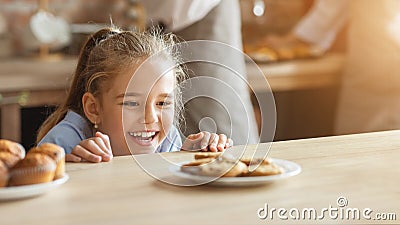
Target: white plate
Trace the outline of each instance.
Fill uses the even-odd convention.
[[[0,188],[0,201],[11,200],[13,200],[25,198],[37,196],[45,193],[61,185],[66,182],[69,178],[70,177],[66,174],[61,178],[51,182],[45,183],[36,184],[19,186],[12,187],[8,187]]]
[[[177,165],[170,166],[170,171],[176,176],[194,181],[200,184],[210,183],[214,185],[229,186],[245,186],[265,184],[293,176],[298,175],[301,171],[301,167],[296,163],[291,161],[280,159],[271,159],[272,162],[284,169],[284,171],[282,174],[266,176],[241,177],[219,177],[221,178],[203,176],[199,175],[195,175],[181,171],[180,166],[188,162],[181,163]]]

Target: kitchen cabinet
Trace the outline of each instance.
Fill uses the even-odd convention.
[[[256,116],[259,126],[262,119],[265,124],[269,122],[266,116],[261,119],[260,109],[266,110],[266,106],[262,103],[267,101],[262,93],[272,90],[274,96],[277,113],[277,122],[275,136],[275,140],[283,140],[322,136],[333,135],[334,121],[338,91],[340,86],[340,80],[345,62],[345,55],[338,53],[331,53],[319,58],[284,61],[276,63],[258,64],[259,68],[262,72],[264,76],[260,76],[258,69],[252,66],[248,66],[247,73],[247,78],[250,86],[257,95],[260,106],[253,97],[255,108]],[[266,126],[262,127],[258,126],[260,131],[266,132]],[[265,87],[265,79],[268,81],[270,88]],[[270,141],[261,136],[261,142]]]
[[[1,138],[4,138],[20,142],[21,140],[21,109],[25,107],[35,107],[47,105],[59,105],[66,96],[66,91],[70,83],[71,79],[76,63],[76,58],[67,58],[51,61],[46,61],[34,58],[16,58],[14,59],[5,59],[0,61],[0,91],[1,97],[0,101],[1,117]],[[34,132],[32,135],[35,136]]]

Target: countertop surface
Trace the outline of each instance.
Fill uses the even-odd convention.
[[[303,169],[299,175],[260,186],[236,187],[229,186],[217,187],[209,184],[191,187],[176,186],[164,183],[149,175],[146,171],[158,172],[158,178],[184,179],[173,175],[165,163],[158,163],[160,157],[174,163],[193,159],[193,153],[185,152],[140,155],[135,157],[137,161],[131,156],[116,157],[109,163],[67,163],[67,172],[70,178],[66,183],[54,190],[39,197],[15,201],[0,202],[0,216],[2,224],[96,224],[270,224],[319,224],[323,223],[334,224],[357,224],[399,223],[400,209],[400,197],[399,186],[400,168],[397,163],[400,158],[400,131],[381,132],[277,142],[273,142],[268,156],[297,162]],[[365,217],[361,214],[361,219],[353,219],[352,214],[334,217],[335,214],[323,213],[324,208],[335,208],[343,213],[357,209],[362,212],[366,209],[372,211]],[[236,146],[227,151],[243,150],[247,156],[255,152],[267,153],[269,148],[267,144]],[[311,217],[296,219],[290,217],[289,211],[293,209],[301,210],[314,208],[320,218]],[[265,215],[265,209],[270,213],[272,208],[288,210],[284,214],[288,219],[281,219],[277,211],[273,212],[273,218]],[[383,220],[382,215],[387,216],[397,214],[397,220]]]

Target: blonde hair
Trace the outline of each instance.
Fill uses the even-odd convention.
[[[50,129],[60,122],[65,116],[68,110],[71,110],[86,118],[83,110],[82,99],[83,95],[88,91],[98,98],[106,90],[107,86],[111,86],[113,79],[125,69],[134,63],[136,64],[148,57],[162,52],[168,56],[177,66],[176,79],[178,84],[185,79],[185,74],[179,65],[181,64],[180,56],[175,45],[176,36],[169,34],[162,34],[159,29],[154,28],[147,32],[131,31],[122,31],[113,27],[101,29],[89,37],[81,51],[70,89],[66,101],[56,109],[56,111],[49,116],[39,129],[37,137],[37,143],[48,133]],[[183,104],[179,85],[177,85],[175,96],[175,124],[179,124],[182,119]]]

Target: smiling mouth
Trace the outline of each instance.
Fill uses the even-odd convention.
[[[134,141],[140,145],[146,146],[151,145],[151,143],[158,134],[160,132],[156,131],[149,131],[151,132],[143,131],[139,131],[137,132],[128,132],[128,135],[132,137]]]

